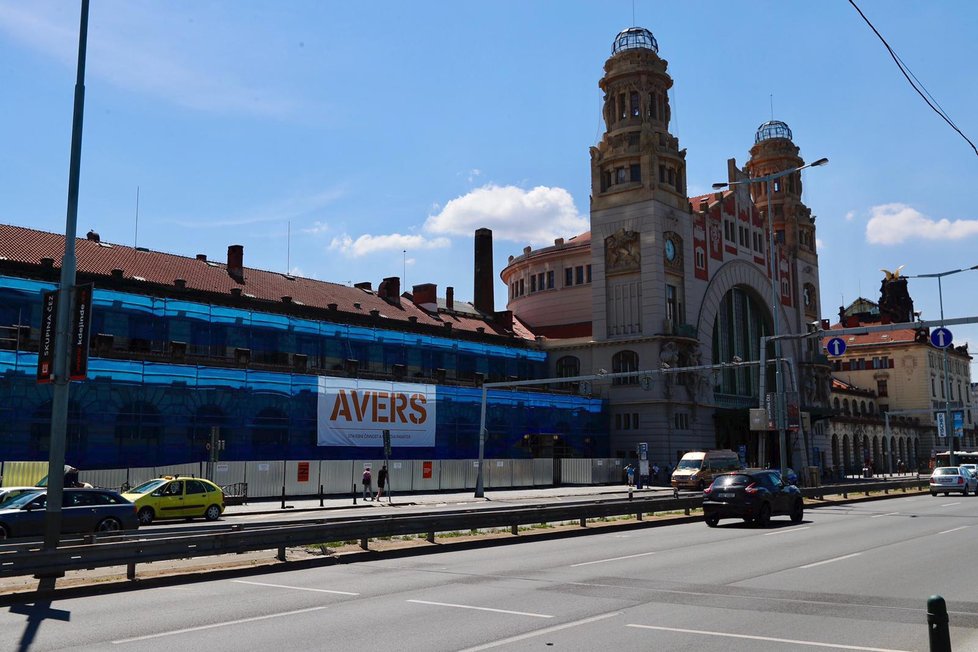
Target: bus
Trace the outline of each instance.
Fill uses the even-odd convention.
[[[955,451],[955,460],[956,464],[978,464],[978,451]],[[949,451],[935,453],[935,467],[945,467],[950,465],[949,458]]]

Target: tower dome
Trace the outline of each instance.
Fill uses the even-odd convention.
[[[615,39],[612,50],[612,56],[620,52],[632,49],[650,49],[658,54],[658,45],[656,40],[652,33],[647,29],[639,27],[631,27],[619,32]]]
[[[755,143],[770,139],[779,138],[783,138],[788,140],[792,140],[792,133],[787,124],[781,121],[774,120],[763,123],[757,130],[755,136]]]

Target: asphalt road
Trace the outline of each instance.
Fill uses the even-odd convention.
[[[777,517],[769,529],[750,528],[738,521],[724,521],[714,530],[700,523],[612,532],[499,546],[277,572],[0,608],[0,649],[5,650],[312,650],[471,650],[498,649],[762,651],[823,650],[927,650],[926,597],[941,593],[948,602],[954,651],[978,650],[978,568],[971,555],[978,542],[978,499],[924,495],[810,510],[799,526]]]

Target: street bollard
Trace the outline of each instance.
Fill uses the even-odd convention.
[[[356,483],[352,483],[352,488],[353,504],[356,505],[357,503],[357,490]]]
[[[281,500],[281,509],[285,509],[286,507],[285,503],[286,497],[286,490],[285,486],[282,487]]]
[[[323,485],[321,484],[319,487],[319,491],[320,507],[323,507],[324,505]]]
[[[927,605],[927,618],[929,629],[929,644],[930,652],[951,652],[951,647],[949,633],[949,620],[946,605],[944,598],[938,595],[933,595],[928,598]]]
[[[631,501],[632,501],[633,497],[633,492],[631,487],[630,485],[628,492],[628,500]]]

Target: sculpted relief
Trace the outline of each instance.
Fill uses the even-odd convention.
[[[617,273],[639,271],[641,264],[640,241],[639,233],[633,231],[627,231],[622,228],[605,239],[606,273]]]

